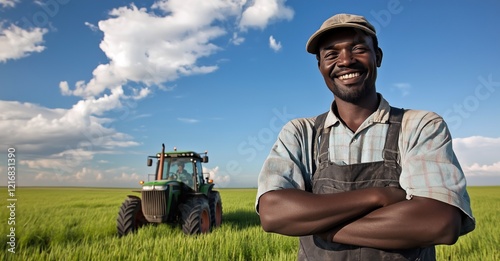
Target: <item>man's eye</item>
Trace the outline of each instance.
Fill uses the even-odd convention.
[[[355,46],[352,51],[354,53],[363,53],[367,51],[367,48],[363,46]]]
[[[330,52],[326,54],[324,58],[329,60],[334,59],[338,57],[338,54],[335,52]]]

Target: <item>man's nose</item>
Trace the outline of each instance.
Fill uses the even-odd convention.
[[[353,58],[352,53],[348,50],[343,49],[339,54],[337,65],[337,66],[346,67],[353,63]]]

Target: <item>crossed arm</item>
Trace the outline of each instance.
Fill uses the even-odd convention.
[[[433,199],[418,197],[414,197],[410,200],[406,200],[404,191],[396,188],[370,188],[334,194],[314,194],[296,189],[287,189],[270,191],[262,195],[259,200],[259,212],[262,226],[265,231],[294,236],[299,236],[316,234],[330,241],[347,244],[386,249],[400,249],[442,244],[454,244],[458,238],[461,224],[461,212],[455,207]]]

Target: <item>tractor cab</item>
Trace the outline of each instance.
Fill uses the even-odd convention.
[[[196,192],[199,190],[200,185],[207,183],[203,176],[203,172],[202,163],[208,163],[207,151],[203,154],[192,151],[178,151],[174,147],[174,151],[168,152],[162,151],[154,156],[150,156],[149,155],[147,165],[152,167],[153,159],[157,159],[156,164],[155,181],[176,181],[181,182],[192,190]]]

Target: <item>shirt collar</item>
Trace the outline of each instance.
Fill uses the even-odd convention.
[[[389,119],[390,106],[389,104],[383,97],[380,93],[377,93],[380,99],[380,102],[378,107],[376,111],[367,118],[370,122],[371,123],[388,123]],[[326,117],[324,127],[330,127],[337,124],[340,124],[340,121],[336,114],[333,112],[333,108],[337,105],[335,105],[335,100],[334,100]]]

